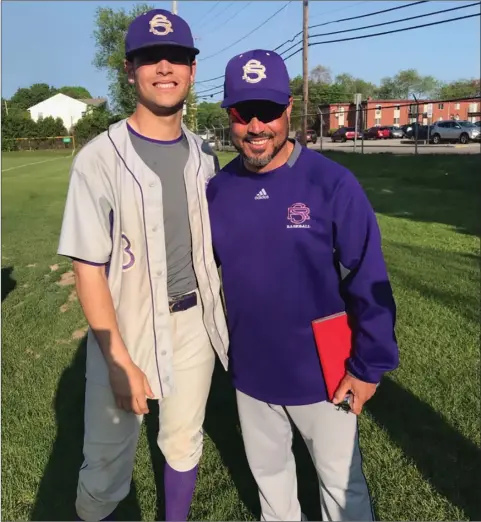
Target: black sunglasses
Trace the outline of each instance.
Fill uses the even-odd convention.
[[[229,112],[235,121],[243,124],[247,124],[255,117],[263,123],[268,123],[278,119],[282,116],[288,106],[289,105],[282,105],[267,101],[256,101],[254,102],[246,102],[240,103],[230,108]]]
[[[132,56],[130,61],[131,61],[137,66],[154,64],[164,60],[168,61],[169,63],[183,65],[191,65],[195,59],[195,56],[186,48],[164,45],[166,46],[158,46],[137,50]]]

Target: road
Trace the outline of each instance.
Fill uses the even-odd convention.
[[[413,141],[402,139],[390,139],[386,140],[366,140],[363,147],[361,140],[357,141],[356,152],[360,154],[379,153],[389,153],[399,155],[415,154],[415,145]],[[441,144],[437,145],[418,142],[417,150],[418,154],[481,154],[481,143],[470,143],[466,145],[456,144]],[[354,145],[352,141],[344,143],[337,142],[333,143],[330,138],[323,138],[322,148],[318,137],[316,144],[308,143],[310,149],[321,151],[333,151],[354,152]],[[225,146],[223,150],[235,152],[234,146]]]
[[[413,141],[402,139],[390,139],[386,140],[364,140],[363,153],[377,153],[410,154],[415,154],[415,146]],[[418,142],[418,154],[481,154],[481,142],[471,143],[466,145],[456,144],[441,144],[437,145]],[[351,140],[345,143],[337,142],[333,143],[329,138],[323,138],[322,150],[335,150],[347,152],[354,152],[354,145]],[[316,144],[309,143],[307,147],[317,150],[321,150],[321,146],[319,138]],[[356,146],[356,152],[362,153],[362,143],[359,139]]]
[[[392,139],[388,140],[364,140],[364,154],[387,152],[394,154],[415,154],[415,148],[414,141],[403,139]],[[418,154],[481,154],[481,143],[470,143],[466,145],[456,144],[445,144],[435,145],[431,143],[418,142]],[[343,143],[339,142],[333,143],[330,138],[323,138],[322,143],[322,150],[337,150],[345,152],[354,152],[354,142],[350,141]],[[321,144],[318,138],[316,144],[309,143],[309,149],[321,150]],[[361,154],[363,150],[362,141],[358,140],[355,151]]]

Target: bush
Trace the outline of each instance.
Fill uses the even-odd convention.
[[[77,122],[73,128],[73,133],[78,147],[84,145],[89,141],[108,129],[110,125],[120,120],[121,116],[111,114],[105,107],[94,107],[82,118]]]
[[[34,148],[40,147],[40,140],[44,138],[51,137],[64,136],[68,134],[60,118],[47,117],[36,122],[32,120],[29,112],[17,109],[9,111],[8,116],[5,111],[2,115],[1,131],[2,129],[2,151],[12,151],[26,148],[22,145],[28,144],[27,148],[32,148],[32,144],[35,143]],[[26,140],[19,140],[19,138],[30,138],[35,139],[30,145]]]

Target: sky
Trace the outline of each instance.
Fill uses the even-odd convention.
[[[130,11],[135,1],[16,1],[2,0],[1,5],[1,79],[2,97],[9,99],[19,87],[27,87],[34,83],[45,83],[57,87],[66,85],[86,87],[94,97],[109,97],[107,72],[97,70],[92,64],[95,53],[94,31],[96,10],[101,7]],[[328,66],[333,76],[344,72],[377,84],[383,77],[395,75],[399,70],[413,68],[423,75],[431,75],[443,81],[480,77],[480,16],[468,19],[379,37],[309,47],[309,70],[318,65]],[[302,30],[302,1],[225,1],[178,0],[178,14],[188,21],[201,53],[198,58],[197,82],[223,75],[226,62],[236,54],[254,48],[273,49]],[[412,2],[357,1],[311,1],[309,5],[309,26],[407,4]],[[332,24],[310,29],[310,35],[390,21],[472,3],[459,1],[430,1],[411,7],[359,20]],[[465,9],[351,33],[315,38],[313,42],[374,33],[478,13],[481,9],[479,5]],[[286,61],[291,77],[302,73],[302,52]],[[234,43],[286,5],[277,15],[242,41]],[[198,92],[223,84],[221,79],[196,86]],[[149,2],[156,8],[171,9],[172,2]],[[219,94],[208,101],[220,100]]]

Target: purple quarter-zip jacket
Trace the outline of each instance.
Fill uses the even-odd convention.
[[[374,212],[363,190],[353,174],[342,166],[296,143],[287,164],[269,172],[258,174],[248,172],[239,156],[224,167],[208,184],[207,191],[214,249],[221,267],[230,339],[230,369],[234,386],[245,394],[269,403],[284,405],[301,405],[327,400],[327,395],[311,326],[311,320],[344,311],[350,316],[353,330],[353,354],[346,369],[359,379],[377,384],[384,373],[398,366],[398,348],[394,331],[396,309],[381,248],[381,237]]]

